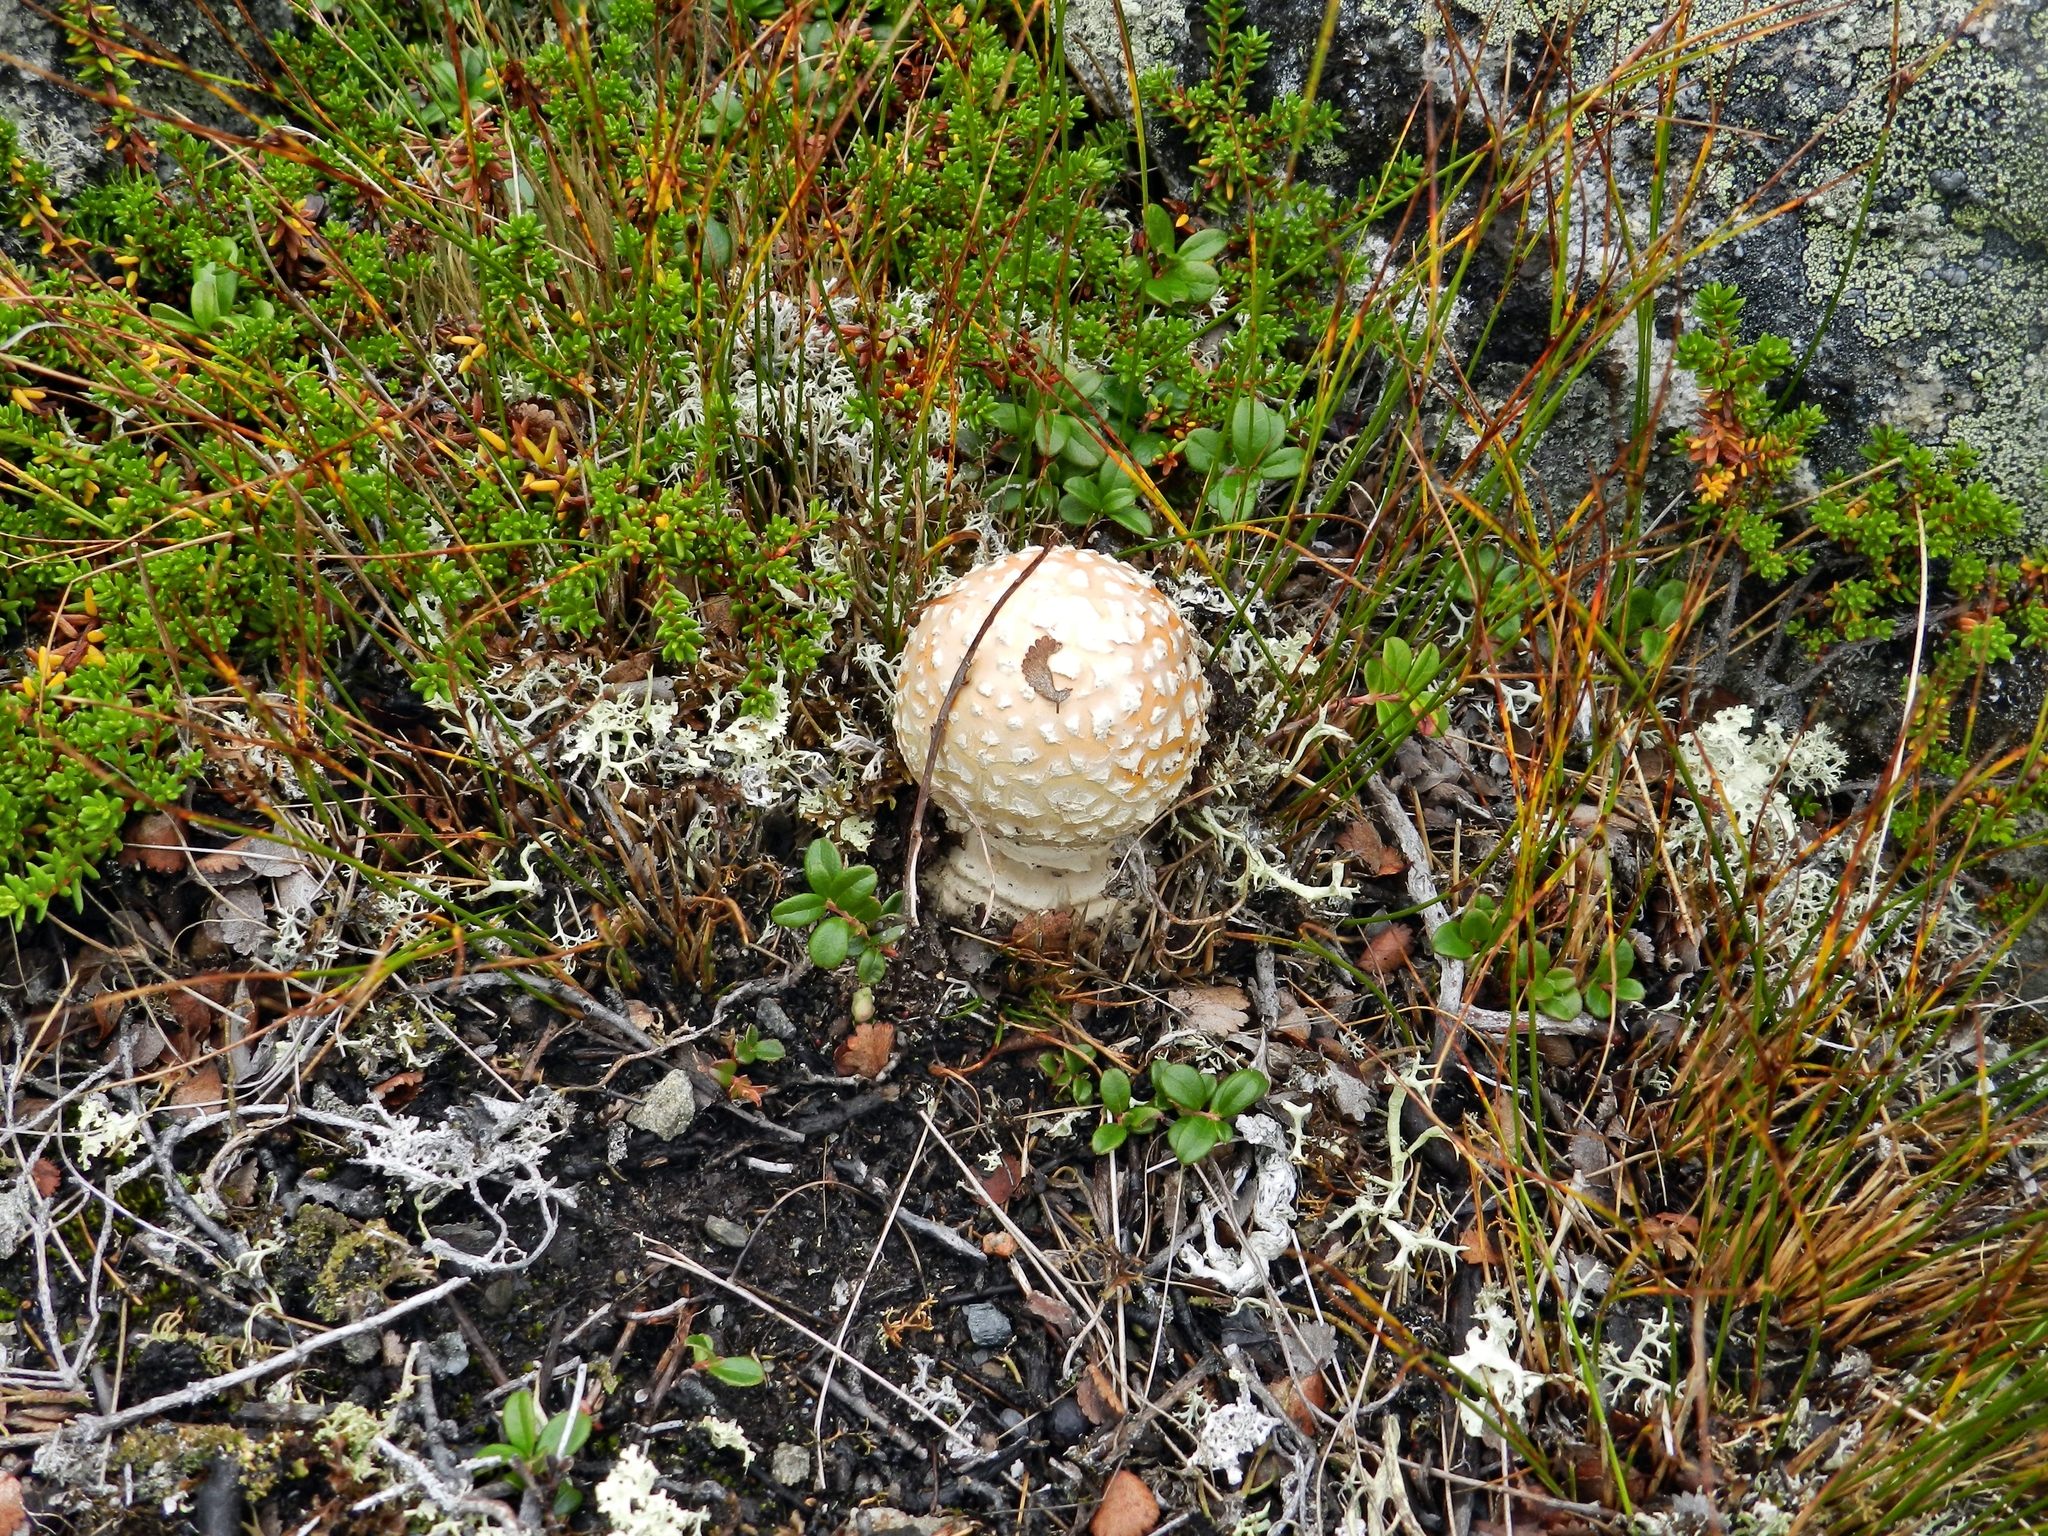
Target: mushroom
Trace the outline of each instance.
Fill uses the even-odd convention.
[[[898,744],[912,773],[922,778],[930,757],[930,793],[965,840],[935,871],[929,888],[939,908],[961,915],[987,903],[993,915],[1016,916],[1068,907],[1100,913],[1116,844],[1146,828],[1172,805],[1191,775],[1207,737],[1208,688],[1193,631],[1145,575],[1120,561],[1077,548],[1033,548],[990,563],[961,579],[930,604],[912,631],[902,660],[893,713]],[[938,753],[930,754],[931,737],[961,662],[995,608],[943,726]]]

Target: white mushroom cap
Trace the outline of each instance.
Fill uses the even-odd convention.
[[[1209,693],[1191,628],[1144,574],[1121,562],[1082,549],[1054,549],[1003,606],[974,655],[969,675],[949,717],[934,767],[932,795],[967,836],[967,854],[989,853],[991,863],[1041,867],[1057,877],[1046,891],[1018,890],[996,904],[1022,910],[1098,895],[1108,872],[1103,857],[1115,840],[1141,831],[1170,807],[1186,785],[1206,740]],[[991,609],[1039,553],[1030,547],[970,573],[927,607],[906,645],[894,704],[899,748],[914,776],[924,772],[930,734],[960,661]]]

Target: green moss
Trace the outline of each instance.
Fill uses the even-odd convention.
[[[253,1437],[233,1425],[168,1423],[135,1429],[122,1436],[111,1449],[110,1468],[118,1482],[123,1469],[132,1470],[138,1494],[151,1501],[167,1496],[176,1485],[205,1476],[215,1458],[226,1456],[238,1463],[243,1494],[252,1501],[263,1499],[275,1485],[284,1467],[279,1434]]]
[[[426,1281],[433,1276],[408,1244],[380,1220],[360,1226],[328,1208],[309,1203],[302,1206],[293,1223],[290,1241],[292,1255],[314,1273],[310,1282],[314,1310],[319,1317],[336,1322],[358,1317],[385,1304],[388,1287],[405,1281]]]

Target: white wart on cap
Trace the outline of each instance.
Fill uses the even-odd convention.
[[[1193,633],[1170,602],[1138,570],[1086,550],[1054,549],[1003,605],[979,646],[944,730],[929,787],[965,843],[936,873],[931,890],[942,908],[960,913],[989,902],[997,912],[1013,915],[1091,903],[1102,896],[1114,844],[1141,831],[1169,809],[1185,786],[1204,746],[1209,695]],[[1039,553],[1030,547],[968,574],[926,608],[905,646],[895,703],[895,730],[911,773],[923,775],[932,731],[959,664],[992,608]]]

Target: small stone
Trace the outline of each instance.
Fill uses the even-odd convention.
[[[484,1286],[482,1294],[482,1306],[486,1315],[496,1318],[505,1317],[512,1308],[518,1286],[518,1275],[501,1275]]]
[[[796,1039],[796,1026],[787,1013],[775,998],[763,997],[757,1002],[754,1013],[756,1025],[762,1035],[786,1042]]]
[[[379,1354],[379,1339],[367,1333],[354,1336],[343,1341],[343,1354],[350,1364],[358,1366],[368,1366]]]
[[[1333,1068],[1321,1077],[1321,1086],[1341,1116],[1356,1123],[1365,1123],[1378,1109],[1376,1094],[1351,1074]]]
[[[803,1446],[785,1442],[777,1445],[771,1455],[770,1472],[773,1479],[786,1487],[796,1487],[802,1485],[811,1472],[811,1454]]]
[[[1011,1322],[1001,1309],[986,1302],[967,1305],[963,1310],[970,1336],[976,1345],[986,1348],[998,1347],[1009,1341],[1013,1332]]]
[[[1071,1396],[1060,1399],[1053,1407],[1050,1416],[1050,1431],[1053,1441],[1063,1446],[1074,1444],[1088,1434],[1090,1426],[1075,1398]]]
[[[448,1377],[459,1376],[469,1368],[471,1361],[466,1339],[459,1330],[450,1330],[430,1340],[422,1349],[419,1356],[420,1362],[434,1377]]]
[[[725,1217],[713,1215],[704,1219],[704,1230],[709,1238],[720,1245],[736,1249],[744,1248],[751,1237],[747,1228]]]
[[[688,1073],[675,1069],[645,1094],[642,1101],[625,1116],[628,1123],[665,1141],[673,1139],[688,1127],[694,1117],[696,1107]]]

